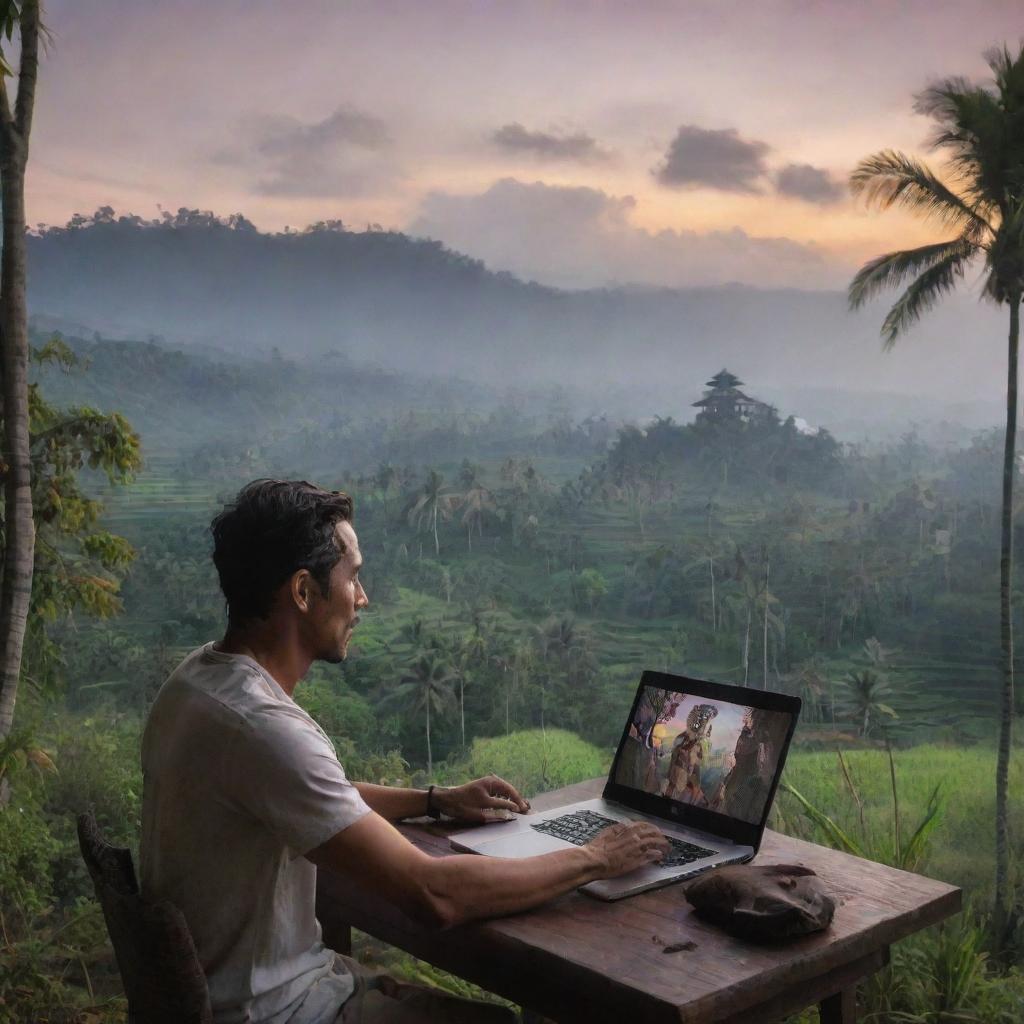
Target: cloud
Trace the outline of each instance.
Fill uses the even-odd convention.
[[[557,134],[553,132],[530,131],[516,121],[505,125],[495,131],[492,136],[492,141],[501,148],[511,152],[526,153],[541,159],[575,161],[585,163],[607,162],[611,155],[598,145],[594,138],[583,132],[572,134]]]
[[[775,176],[776,188],[779,194],[797,198],[810,202],[824,205],[837,202],[846,194],[842,184],[834,180],[827,171],[808,164],[790,164],[780,169]]]
[[[772,147],[760,141],[742,139],[735,129],[711,130],[692,125],[684,125],[679,128],[666,153],[663,163],[651,172],[662,185],[675,188],[696,188],[703,187],[732,192],[753,193],[760,191],[758,181],[766,175],[765,157]]]
[[[295,117],[279,115],[254,117],[242,129],[240,142],[214,153],[211,160],[220,165],[249,168],[254,172],[252,187],[257,194],[269,196],[320,197],[345,197],[373,193],[401,176],[392,156],[392,141],[383,120],[344,105],[320,121],[304,122]]]
[[[632,219],[637,203],[633,196],[612,196],[599,189],[575,186],[555,186],[506,178],[477,194],[429,193],[422,202],[417,216],[408,227],[412,234],[437,238],[453,248],[483,259],[490,267],[559,287],[582,288],[621,284],[667,287],[703,286],[735,282],[771,287],[833,287],[844,283],[849,269],[831,264],[820,250],[787,238],[755,238],[738,228],[709,232],[685,230],[648,231],[635,225]]]

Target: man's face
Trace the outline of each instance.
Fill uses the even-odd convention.
[[[343,521],[338,523],[336,536],[339,544],[346,550],[332,570],[328,597],[323,597],[314,581],[313,587],[316,597],[310,609],[310,624],[316,660],[337,663],[345,659],[351,635],[359,620],[358,611],[368,605],[368,598],[359,579],[359,571],[363,563],[356,534],[350,523]]]

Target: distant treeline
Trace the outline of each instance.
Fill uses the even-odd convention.
[[[675,382],[700,381],[723,365],[742,366],[747,380],[771,381],[777,386],[825,385],[840,380],[849,388],[920,391],[921,377],[901,380],[893,372],[899,360],[882,361],[874,320],[849,316],[842,293],[763,290],[736,286],[677,290],[616,287],[569,292],[519,280],[432,240],[375,228],[352,232],[339,220],[318,222],[300,230],[261,232],[240,213],[222,219],[207,211],[183,209],[151,220],[104,208],[59,227],[40,225],[28,240],[30,312],[67,327],[85,324],[109,337],[163,337],[175,343],[200,343],[249,354],[277,349],[289,355],[337,350],[387,366],[507,384],[561,381],[578,387],[631,387],[666,392]]]

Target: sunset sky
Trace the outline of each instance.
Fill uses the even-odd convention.
[[[739,281],[768,286],[841,287],[864,258],[933,238],[933,229],[898,213],[869,212],[849,198],[845,181],[858,159],[888,146],[924,156],[928,122],[913,113],[913,95],[937,76],[987,77],[983,50],[1024,39],[1024,10],[1018,0],[803,2],[797,0],[653,2],[518,2],[270,0],[49,0],[45,8],[53,39],[42,68],[29,174],[29,221],[56,224],[105,204],[148,217],[181,206],[242,213],[266,231],[337,217],[358,230],[370,222],[431,237],[525,277],[572,288],[622,282],[681,286]]]

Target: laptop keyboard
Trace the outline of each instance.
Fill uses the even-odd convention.
[[[590,810],[583,810],[545,821],[531,826],[535,830],[564,840],[578,846],[586,844],[600,832],[609,826],[620,822]],[[713,850],[702,848],[669,835],[664,835],[670,845],[670,851],[666,858],[659,862],[661,866],[677,866],[687,864],[715,854]]]

